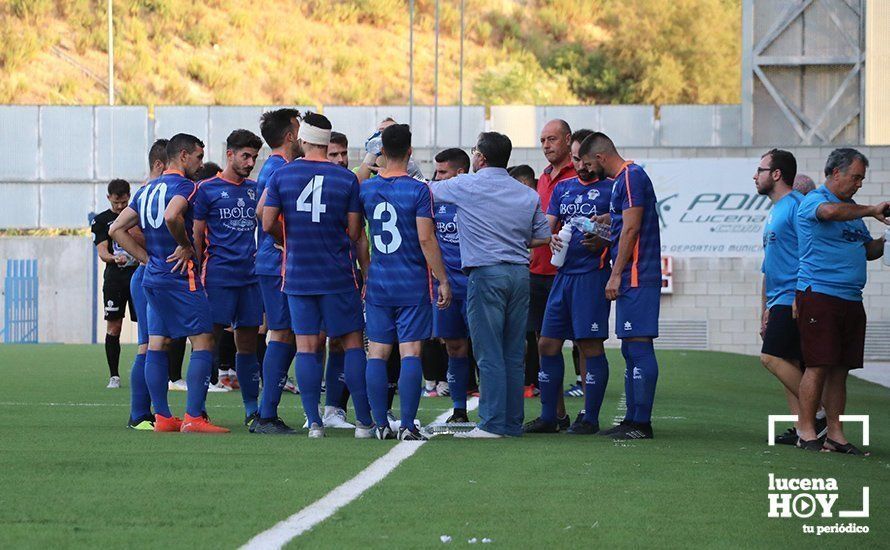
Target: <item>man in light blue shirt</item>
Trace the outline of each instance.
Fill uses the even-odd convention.
[[[790,152],[778,149],[773,149],[763,155],[754,175],[755,187],[759,195],[767,195],[772,205],[763,233],[764,256],[762,266],[763,278],[761,308],[761,335],[763,342],[761,353],[761,363],[783,384],[791,415],[800,415],[798,394],[802,373],[800,366],[801,355],[799,331],[792,310],[796,289],[799,259],[798,252],[797,218],[798,208],[805,196],[792,188],[797,168],[796,160]],[[790,428],[785,432],[775,437],[776,444],[796,445],[798,437],[796,428]],[[825,414],[821,409],[817,415],[817,432],[825,432]]]
[[[799,425],[800,447],[808,450],[819,451],[824,449],[849,454],[865,454],[846,440],[839,417],[844,413],[846,396],[846,379],[849,370],[863,367],[866,317],[862,301],[862,289],[866,282],[866,262],[883,256],[884,238],[872,239],[862,218],[873,217],[886,224],[890,201],[870,206],[856,204],[851,197],[862,187],[868,165],[868,159],[853,148],[835,149],[829,156],[825,167],[826,183],[806,196],[798,210],[798,233],[800,264],[798,274],[796,304],[805,371],[799,389],[801,414]],[[824,444],[817,436],[813,420],[820,400],[824,403],[828,422],[828,432]]]
[[[472,438],[495,438],[521,435],[523,418],[524,349],[529,297],[529,248],[549,244],[551,233],[536,192],[509,176],[506,169],[513,146],[507,136],[494,132],[481,133],[472,156],[473,174],[464,174],[447,180],[430,182],[434,200],[456,205],[462,269],[469,274],[467,297],[467,317],[475,354],[480,371],[480,423],[473,431],[457,435]]]

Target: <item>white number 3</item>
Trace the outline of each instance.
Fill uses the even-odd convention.
[[[381,202],[375,208],[373,214],[373,219],[381,221],[382,225],[381,229],[382,233],[387,233],[391,235],[390,244],[384,244],[383,239],[380,235],[374,235],[373,242],[376,249],[381,253],[388,254],[393,253],[400,247],[402,240],[401,236],[396,224],[398,219],[397,213],[394,207],[388,202]],[[388,220],[383,220],[383,213],[389,213]]]

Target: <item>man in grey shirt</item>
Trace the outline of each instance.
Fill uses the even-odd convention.
[[[507,136],[494,132],[481,133],[472,154],[473,174],[463,174],[451,179],[431,182],[430,187],[435,200],[455,204],[457,208],[458,232],[463,270],[469,273],[467,300],[467,317],[475,355],[480,371],[480,423],[473,431],[455,436],[471,438],[496,438],[522,435],[523,416],[524,351],[529,299],[529,248],[545,245],[550,242],[550,229],[539,203],[537,193],[509,176],[506,169],[513,146]]]

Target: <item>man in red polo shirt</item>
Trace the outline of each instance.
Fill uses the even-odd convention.
[[[546,123],[541,131],[540,140],[542,151],[550,164],[544,169],[538,181],[537,190],[541,200],[542,209],[546,210],[550,202],[552,192],[558,182],[578,177],[571,158],[571,128],[565,120],[555,119]],[[530,293],[528,331],[535,331],[536,338],[540,336],[546,304],[556,273],[556,268],[550,263],[551,253],[549,247],[538,247],[532,250],[532,258],[530,266]],[[570,422],[567,416],[559,419],[560,424],[565,423],[565,428],[569,427]],[[562,400],[560,391],[560,404]],[[534,350],[535,356],[538,350]]]

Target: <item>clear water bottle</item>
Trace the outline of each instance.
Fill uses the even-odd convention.
[[[557,235],[562,243],[562,248],[557,252],[552,255],[551,260],[552,265],[558,268],[564,264],[572,235],[573,229],[572,224],[565,224]]]
[[[611,241],[611,230],[610,225],[595,222],[585,217],[574,217],[570,223],[577,229],[586,234],[593,234],[607,241]]]
[[[884,237],[885,241],[884,245],[883,262],[884,266],[890,266],[890,228],[885,230]]]

